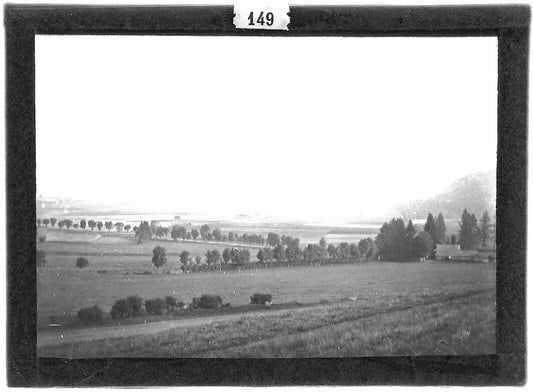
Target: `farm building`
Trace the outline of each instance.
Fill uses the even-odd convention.
[[[471,260],[474,258],[480,259],[484,257],[476,250],[461,250],[460,245],[448,245],[438,244],[436,247],[436,252],[435,256],[436,260]]]

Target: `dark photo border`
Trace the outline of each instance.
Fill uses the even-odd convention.
[[[489,6],[312,6],[291,6],[289,31],[238,30],[233,26],[233,6],[64,6],[7,4],[4,9],[6,49],[6,122],[7,288],[7,347],[8,385],[16,386],[144,386],[227,385],[269,386],[278,385],[523,385],[526,379],[525,294],[526,267],[528,62],[530,9],[527,5]],[[190,35],[309,36],[495,36],[498,40],[497,249],[497,355],[475,356],[375,357],[354,358],[264,359],[116,359],[80,360],[36,358],[36,256],[35,65],[34,43],[36,34]]]

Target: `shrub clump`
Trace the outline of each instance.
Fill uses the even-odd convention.
[[[222,299],[220,296],[216,295],[205,295],[205,294],[200,297],[194,298],[193,299],[192,308],[203,309],[207,309],[218,308],[222,306]]]
[[[112,319],[118,319],[122,318],[129,317],[129,313],[128,315],[126,300],[125,299],[116,300],[112,307],[111,314]]]
[[[272,302],[272,295],[270,294],[263,294],[255,293],[254,295],[250,297],[251,301],[251,304],[270,305]]]
[[[174,311],[179,309],[180,310],[185,308],[185,303],[182,301],[178,301],[175,297],[171,296],[166,296],[165,299],[167,313],[170,313]]]
[[[155,315],[161,315],[166,307],[166,301],[160,298],[155,298],[157,299],[150,300],[146,300],[145,303],[145,309],[148,314]]]
[[[76,261],[76,267],[81,268],[79,269],[87,267],[89,264],[89,262],[87,258],[83,257],[78,257]]]
[[[103,312],[97,305],[92,306],[94,307],[86,308],[82,308],[82,309],[78,311],[78,318],[81,322],[86,323],[101,323],[103,320],[104,313]]]
[[[142,309],[142,305],[143,301],[141,297],[140,297],[136,295],[134,296],[130,296],[126,298],[126,301],[128,309],[131,315],[131,316],[135,316],[139,315],[139,314]]]
[[[138,316],[142,309],[142,299],[138,296],[130,296],[125,299],[118,300],[113,304],[111,312],[111,318],[116,319]]]

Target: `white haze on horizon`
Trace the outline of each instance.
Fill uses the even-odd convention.
[[[37,194],[46,197],[66,197],[134,209],[187,211],[226,215],[257,213],[304,220],[327,220],[361,218],[386,214],[396,204],[431,196],[462,176],[479,171],[496,170],[497,46],[496,37],[442,38],[336,38],[87,36],[37,36],[36,41]]]

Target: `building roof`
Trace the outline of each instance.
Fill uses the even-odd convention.
[[[477,250],[461,250],[460,245],[444,245],[438,244],[436,247],[436,257],[440,257],[461,258],[474,256],[478,254]]]

